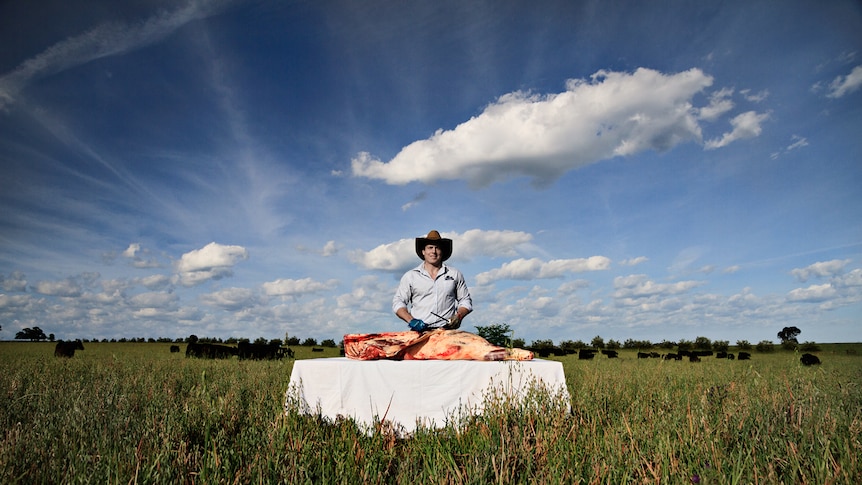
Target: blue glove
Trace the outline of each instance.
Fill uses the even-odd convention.
[[[408,324],[411,330],[418,332],[425,332],[428,328],[425,322],[419,319],[413,318]]]

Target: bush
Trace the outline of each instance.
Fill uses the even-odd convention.
[[[755,347],[756,350],[760,352],[773,352],[775,349],[774,343],[768,340],[761,340]]]
[[[799,350],[804,352],[819,351],[821,350],[820,346],[815,343],[816,342],[812,342],[808,341],[810,342],[804,342],[799,346]]]

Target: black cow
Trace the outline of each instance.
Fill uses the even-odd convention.
[[[179,353],[180,351],[180,347],[177,345],[171,345],[170,348],[170,352],[173,353]]]
[[[689,361],[692,362],[700,362],[701,360],[699,356],[693,353],[689,356]]]
[[[607,356],[609,358],[618,358],[618,352],[615,350],[604,350],[604,349],[600,351],[602,354]]]
[[[675,353],[667,353],[669,354],[665,354],[664,359],[665,360],[681,360],[682,356]]]
[[[56,344],[55,349],[54,355],[57,357],[62,357],[69,358],[73,357],[76,350],[84,350],[81,340],[69,341],[61,341]]]
[[[735,355],[732,353],[728,353],[727,355],[727,359],[729,360],[733,360],[735,359]]]
[[[279,344],[258,344],[246,342],[239,342],[237,350],[237,355],[240,360],[246,359],[261,360],[271,360],[280,359],[285,355]]]
[[[323,352],[324,350],[323,348],[313,347],[312,350],[312,352]]]
[[[222,359],[229,358],[237,354],[237,350],[236,347],[206,343],[188,342],[186,350],[186,357],[193,357],[217,359]]]
[[[590,349],[580,349],[578,355],[578,359],[581,360],[589,360],[594,358],[595,356],[595,352],[597,351]]]
[[[723,352],[721,351],[716,353],[716,358],[719,359],[726,359],[728,356],[727,352]]]
[[[639,352],[637,354],[637,358],[639,359],[643,359],[650,358],[650,354],[649,353]]]
[[[801,356],[800,361],[805,366],[817,365],[821,364],[820,359],[815,355],[808,353],[806,353]]]
[[[751,354],[747,352],[739,352],[737,359],[738,360],[750,360]]]

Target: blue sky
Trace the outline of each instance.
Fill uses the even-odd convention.
[[[862,29],[862,8],[857,1],[701,1],[637,2],[577,1],[397,2],[306,1],[70,2],[13,0],[0,4],[0,336],[9,340],[21,328],[37,326],[59,338],[218,337],[336,339],[346,334],[407,329],[390,311],[399,275],[419,263],[412,240],[434,228],[455,241],[451,265],[464,272],[476,306],[463,328],[506,323],[524,340],[662,339],[773,340],[785,325],[801,328],[801,341],[862,341]]]

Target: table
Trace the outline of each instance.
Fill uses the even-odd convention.
[[[527,361],[480,361],[414,360],[400,361],[384,360],[362,361],[342,357],[298,360],[294,364],[286,397],[286,406],[293,402],[299,405],[301,412],[321,415],[334,421],[337,417],[352,418],[361,426],[368,427],[385,419],[409,434],[420,424],[430,427],[444,427],[450,418],[464,412],[481,413],[486,396],[492,391],[502,392],[507,396],[518,398],[538,386],[570,402],[561,362],[538,359]]]

